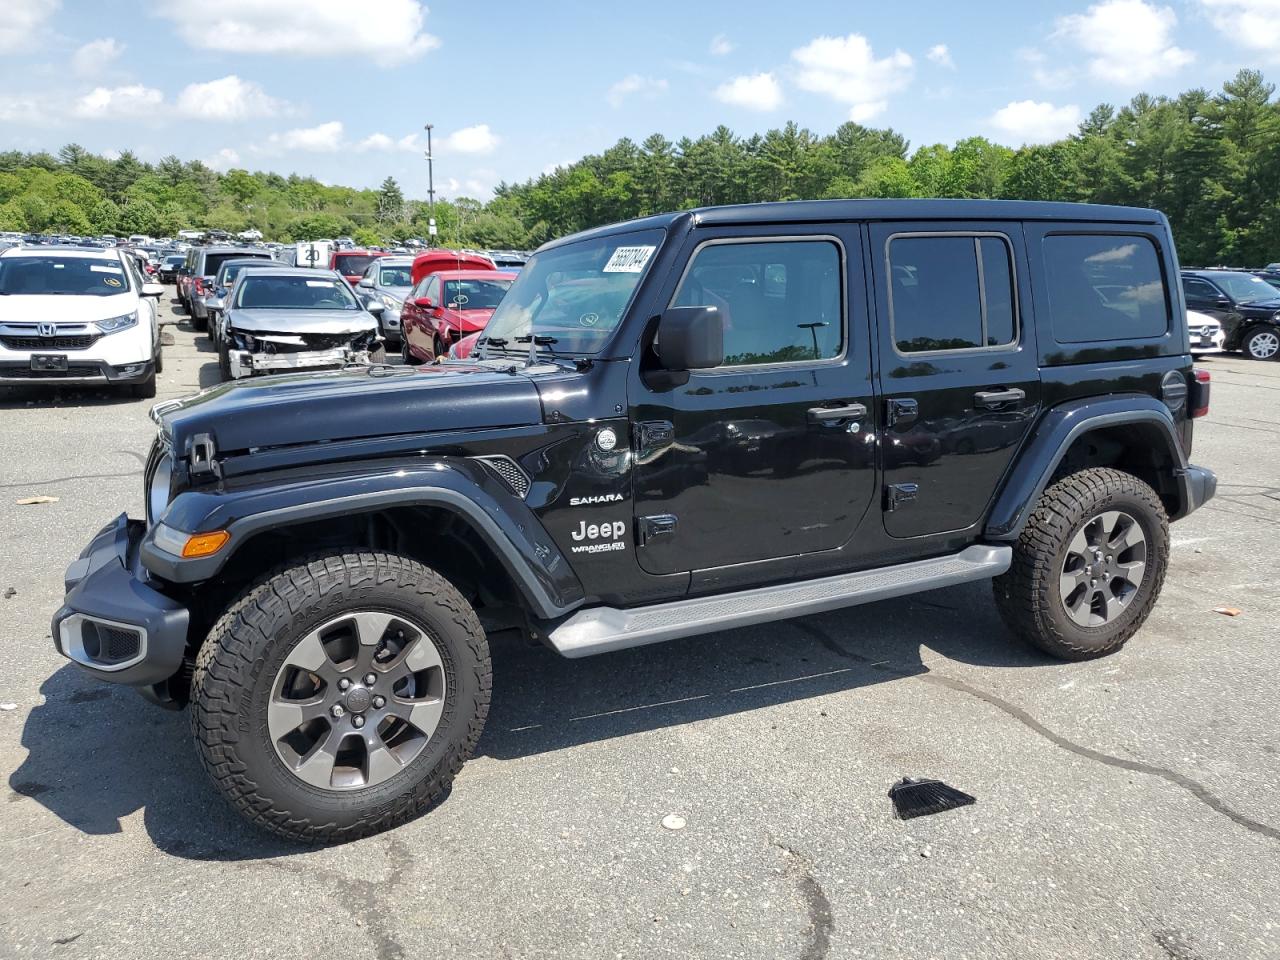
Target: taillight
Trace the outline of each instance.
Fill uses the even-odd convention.
[[[1189,417],[1196,418],[1205,416],[1209,413],[1210,399],[1211,375],[1208,370],[1194,367],[1189,402]]]
[[[204,281],[202,277],[198,277],[193,280],[194,290],[197,295],[204,295]]]

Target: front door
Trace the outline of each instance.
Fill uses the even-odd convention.
[[[725,318],[725,365],[691,373],[687,385],[665,390],[652,390],[637,373],[630,382],[635,464],[633,475],[639,563],[649,573],[662,574],[794,557],[843,545],[873,501],[875,413],[859,231],[851,227],[774,230],[739,228],[694,232],[660,302],[673,306],[715,305]]]
[[[1031,303],[1021,226],[1007,223],[952,223],[940,231],[937,224],[875,224],[869,228],[876,307],[879,321],[880,385],[883,401],[884,524],[891,537],[905,538],[965,529],[979,522],[1040,408],[1040,383],[1033,323],[1022,321],[1019,306]]]

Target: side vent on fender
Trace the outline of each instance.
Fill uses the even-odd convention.
[[[522,468],[510,457],[503,455],[481,456],[472,458],[483,464],[501,480],[514,494],[523,499],[527,496],[531,486],[531,480]]]

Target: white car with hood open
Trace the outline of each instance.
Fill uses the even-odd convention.
[[[139,397],[154,397],[162,359],[158,321],[158,299],[164,287],[141,277],[135,257],[112,250],[37,247],[19,247],[0,252],[0,385],[106,385],[123,387]]]
[[[349,364],[384,363],[386,351],[378,331],[377,313],[383,309],[379,302],[363,307],[345,279],[333,272],[280,266],[250,266],[241,271],[225,302],[217,304],[223,315],[218,342],[220,367],[224,381],[262,374],[306,370],[338,369]]]

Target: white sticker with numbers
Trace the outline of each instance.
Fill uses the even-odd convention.
[[[620,247],[616,249],[608,262],[603,268],[603,272],[640,273],[655,250],[657,246],[632,246]]]

